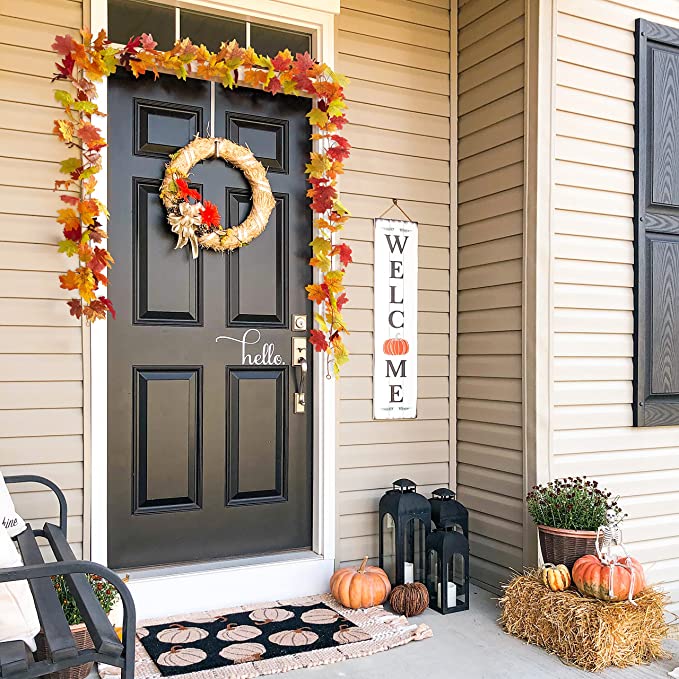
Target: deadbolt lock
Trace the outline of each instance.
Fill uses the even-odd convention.
[[[306,315],[300,314],[294,314],[292,317],[292,325],[293,331],[306,331],[307,327],[307,319]]]

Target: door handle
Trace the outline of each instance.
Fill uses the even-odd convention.
[[[305,412],[305,394],[306,380],[308,369],[308,364],[306,358],[300,357],[295,367],[299,367],[300,371],[300,378],[297,384],[297,390],[294,395],[294,414],[301,414]]]

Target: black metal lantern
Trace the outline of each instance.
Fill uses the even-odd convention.
[[[468,540],[468,528],[469,516],[468,511],[464,505],[455,499],[457,494],[447,488],[440,488],[432,492],[432,496],[429,501],[431,506],[431,513],[432,521],[437,529],[444,530],[460,530]]]
[[[430,598],[430,607],[443,614],[465,610],[469,609],[469,548],[467,538],[460,532],[452,530],[435,530],[426,537],[427,564],[426,583]]]
[[[425,554],[425,543],[431,527],[431,508],[427,499],[416,491],[415,483],[407,479],[399,479],[393,483],[393,487],[381,498],[379,506],[379,564],[386,572],[392,584],[396,585],[415,581],[424,582],[426,573]]]

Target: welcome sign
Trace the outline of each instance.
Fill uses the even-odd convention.
[[[404,419],[416,417],[417,394],[417,370],[418,226],[415,222],[379,218],[375,220],[374,259],[374,342],[373,415],[375,419]]]

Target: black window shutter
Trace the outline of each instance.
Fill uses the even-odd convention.
[[[636,23],[635,226],[635,302],[634,421],[637,426],[679,425],[679,30],[638,19]]]

